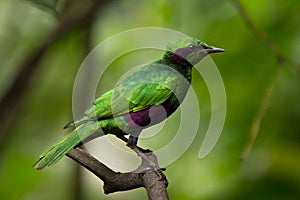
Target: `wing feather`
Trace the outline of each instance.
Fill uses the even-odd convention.
[[[94,101],[93,106],[85,112],[85,116],[80,119],[75,121],[73,124],[81,124],[87,121],[96,119],[99,120],[106,119],[122,115],[129,112],[136,112],[143,109],[147,108],[153,105],[159,105],[165,101],[173,94],[176,87],[179,81],[178,72],[174,72],[174,69],[166,70],[166,67],[157,65],[149,65],[139,70],[122,81],[113,89],[105,93]],[[163,70],[159,69],[163,67]]]

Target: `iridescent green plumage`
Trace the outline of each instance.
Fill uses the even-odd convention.
[[[162,121],[174,112],[183,100],[190,85],[191,79],[191,68],[209,53],[222,52],[222,49],[209,46],[195,39],[186,37],[171,42],[167,47],[163,58],[140,68],[128,76],[112,89],[107,92],[95,100],[93,105],[85,112],[82,118],[76,120],[66,125],[66,128],[71,127],[76,127],[73,131],[43,153],[35,164],[35,168],[40,169],[55,163],[59,160],[70,150],[82,142],[87,141],[105,134],[124,135],[129,133],[132,142],[128,145],[135,146],[139,135],[143,129],[153,125]],[[164,113],[160,110],[164,108]],[[153,116],[150,116],[150,111]]]

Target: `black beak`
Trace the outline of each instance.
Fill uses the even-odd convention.
[[[210,46],[206,49],[204,50],[208,51],[206,52],[210,54],[211,53],[225,52],[225,50],[224,49],[212,46]]]

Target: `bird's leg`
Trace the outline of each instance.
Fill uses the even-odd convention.
[[[133,149],[133,148],[137,147],[137,145],[138,137],[137,137],[130,135],[127,142],[127,146]]]

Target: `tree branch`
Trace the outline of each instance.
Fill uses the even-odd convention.
[[[233,0],[233,2],[240,15],[247,26],[253,33],[255,35],[269,48],[274,55],[277,60],[278,64],[267,88],[264,95],[257,112],[252,121],[249,134],[249,138],[243,148],[240,158],[241,161],[245,160],[248,156],[251,149],[258,135],[261,125],[263,118],[264,118],[271,99],[276,82],[280,74],[281,70],[281,65],[286,65],[290,71],[294,73],[299,76],[300,74],[300,69],[299,65],[289,58],[284,55],[280,50],[277,44],[270,38],[268,34],[261,29],[254,23],[244,7],[240,1],[241,0]]]
[[[82,30],[79,31],[83,32],[83,35],[82,42],[84,49],[83,47],[84,52],[84,56],[83,60],[92,50],[92,29],[93,29],[96,18],[96,14],[95,12],[92,14],[90,14],[89,19],[88,18],[87,23],[84,24]],[[74,185],[73,190],[74,200],[84,200],[84,193],[82,181],[83,177],[83,167],[80,165],[76,165],[76,167],[74,170]],[[72,7],[73,3],[74,0],[68,0],[66,3],[72,4],[67,7]],[[85,96],[85,94],[82,95]]]
[[[246,143],[243,148],[240,158],[240,162],[241,161],[245,160],[248,156],[257,137],[261,126],[262,121],[265,115],[269,105],[273,92],[275,84],[282,70],[282,67],[277,67],[264,94],[264,95],[258,110],[252,121],[252,123],[250,129],[249,137]]]
[[[74,13],[63,16],[60,22],[57,26],[49,35],[45,40],[41,41],[40,46],[35,49],[24,61],[19,67],[20,70],[12,84],[7,90],[3,96],[0,102],[0,128],[1,126],[0,135],[0,151],[8,136],[8,130],[13,121],[15,114],[19,108],[19,105],[25,94],[29,85],[29,83],[39,65],[39,63],[43,56],[47,51],[56,41],[75,28],[80,26],[86,24],[90,19],[97,11],[100,8],[110,1],[104,0],[92,0],[88,8],[84,9],[79,13]]]
[[[247,12],[240,0],[233,0],[233,2],[236,8],[243,20],[247,26],[254,34],[259,39],[269,48],[276,58],[278,62],[281,65],[286,65],[288,69],[298,76],[300,76],[300,65],[291,59],[285,56],[279,48],[278,46],[267,33],[258,27],[253,21]]]
[[[136,173],[132,172],[124,173],[115,172],[89,154],[83,150],[76,148],[68,152],[67,156],[71,158],[77,162],[95,175],[104,182],[103,190],[105,194],[109,194],[114,192],[130,190],[141,187],[145,187],[146,188],[149,200],[167,200],[168,198],[166,188],[168,184],[166,177],[162,173],[161,171],[147,171],[143,173]]]

